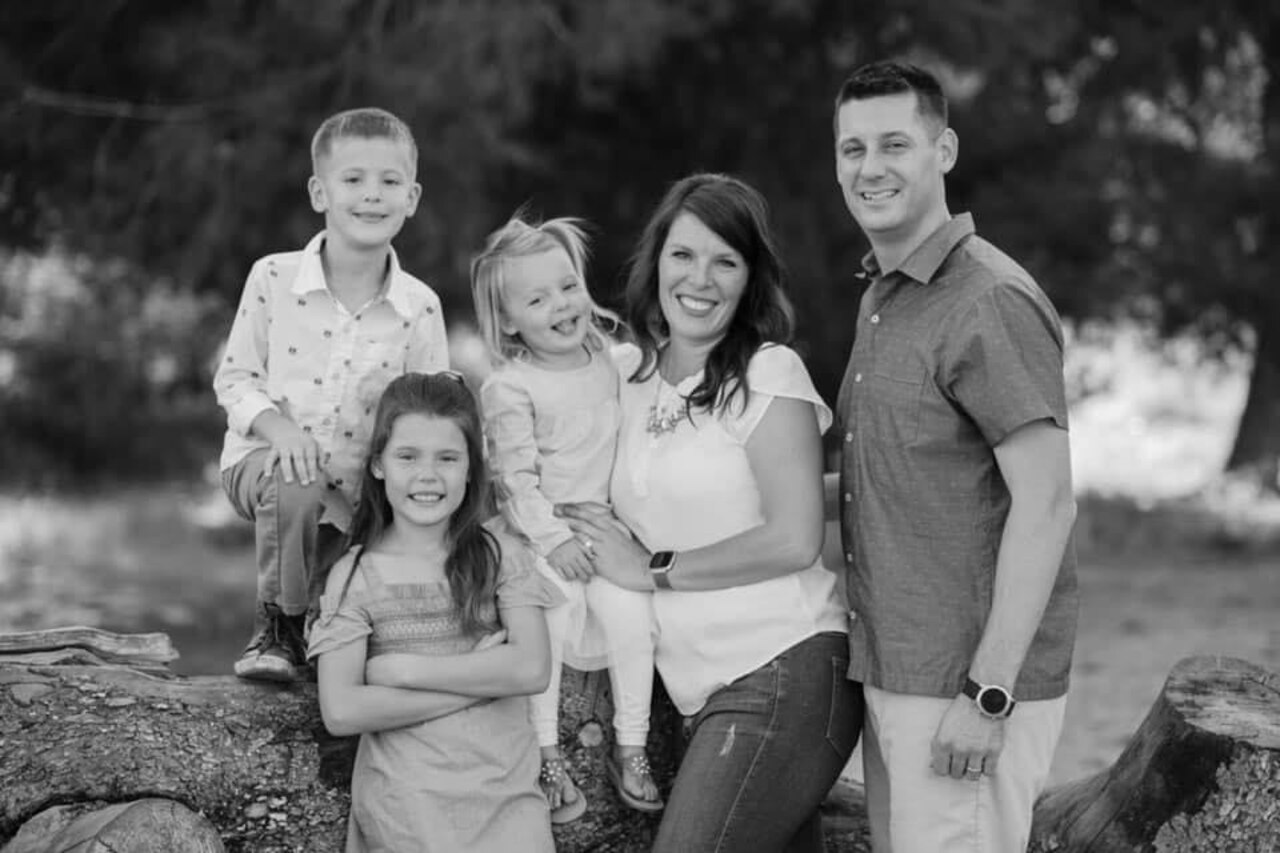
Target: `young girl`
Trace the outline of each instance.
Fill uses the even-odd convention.
[[[335,735],[361,734],[353,775],[347,851],[533,851],[553,853],[547,804],[538,786],[539,758],[524,696],[546,689],[551,658],[543,609],[564,600],[532,565],[532,557],[520,542],[482,527],[488,504],[480,420],[475,400],[456,373],[410,374],[392,380],[380,399],[351,535],[353,547],[331,571],[307,655],[318,660],[319,702],[326,727]]]
[[[584,283],[586,240],[574,221],[562,218],[531,225],[517,216],[491,235],[471,266],[476,315],[496,369],[480,390],[491,461],[498,487],[499,506],[508,522],[542,558],[537,566],[560,587],[569,603],[547,611],[552,656],[550,686],[530,701],[542,757],[540,781],[551,806],[553,823],[572,821],[586,809],[585,799],[569,776],[558,743],[558,708],[561,668],[565,660],[581,669],[597,669],[607,659],[614,703],[615,750],[605,760],[621,799],[632,808],[653,812],[663,807],[645,755],[653,674],[653,645],[650,595],[625,590],[594,574],[591,540],[579,540],[554,511],[556,503],[579,502],[607,503],[619,421],[618,374],[609,354],[602,325],[618,319],[595,305]],[[603,634],[604,654],[596,651]]]

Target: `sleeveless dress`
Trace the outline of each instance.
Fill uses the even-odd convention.
[[[505,853],[516,850],[534,853],[554,853],[547,803],[537,784],[541,760],[524,695],[484,701],[452,714],[412,726],[361,735],[354,767],[346,853]],[[308,656],[312,658],[364,637],[368,644],[367,658],[389,653],[454,654],[471,652],[479,638],[464,634],[446,582],[384,583],[375,554],[358,555],[353,548],[332,570],[353,573],[344,595],[323,595],[320,616],[312,627]],[[562,603],[561,595],[533,568],[531,556],[518,543],[501,536],[503,557],[495,604],[486,609],[525,606],[549,607]]]

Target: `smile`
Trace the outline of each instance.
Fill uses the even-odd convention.
[[[676,295],[677,302],[688,312],[695,315],[704,315],[712,311],[719,304],[716,301],[704,299],[687,295]]]
[[[887,190],[865,191],[858,193],[858,196],[865,201],[874,202],[886,200],[897,195],[899,191],[895,189]]]
[[[551,325],[551,329],[561,335],[571,335],[576,333],[578,326],[579,316],[574,316]]]
[[[415,503],[431,505],[437,504],[445,499],[445,494],[438,492],[415,492],[408,495],[409,499]]]

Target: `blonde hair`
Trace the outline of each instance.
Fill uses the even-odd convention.
[[[390,112],[379,108],[366,107],[343,111],[329,117],[320,126],[313,137],[311,147],[314,174],[320,175],[320,161],[331,153],[335,142],[341,139],[357,138],[368,139],[386,139],[405,147],[407,152],[411,178],[416,175],[418,152],[415,140],[407,124]]]
[[[476,318],[494,366],[500,366],[512,360],[527,360],[531,354],[521,337],[503,332],[502,303],[506,288],[507,261],[558,249],[565,251],[575,275],[581,282],[590,302],[590,318],[585,344],[594,351],[602,351],[624,326],[618,315],[596,304],[586,285],[585,270],[588,252],[587,239],[578,219],[558,218],[541,223],[526,221],[518,210],[507,223],[489,235],[482,250],[471,261],[471,282]]]

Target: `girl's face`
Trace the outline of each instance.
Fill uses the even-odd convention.
[[[658,268],[658,286],[661,309],[670,329],[671,339],[692,344],[715,344],[725,335],[748,283],[749,268],[742,255],[694,215],[686,211],[679,214],[672,223],[660,254]]]
[[[371,466],[372,474],[384,483],[385,492],[397,526],[447,529],[449,519],[462,503],[469,479],[469,458],[465,434],[454,420],[409,412],[398,417],[393,424],[387,445]]]
[[[584,343],[592,317],[592,303],[584,283],[575,271],[568,255],[564,250],[557,248],[536,254],[505,260],[505,285],[501,308],[503,334],[519,337],[529,351],[534,362],[546,367],[562,369],[583,366],[589,359]]]

